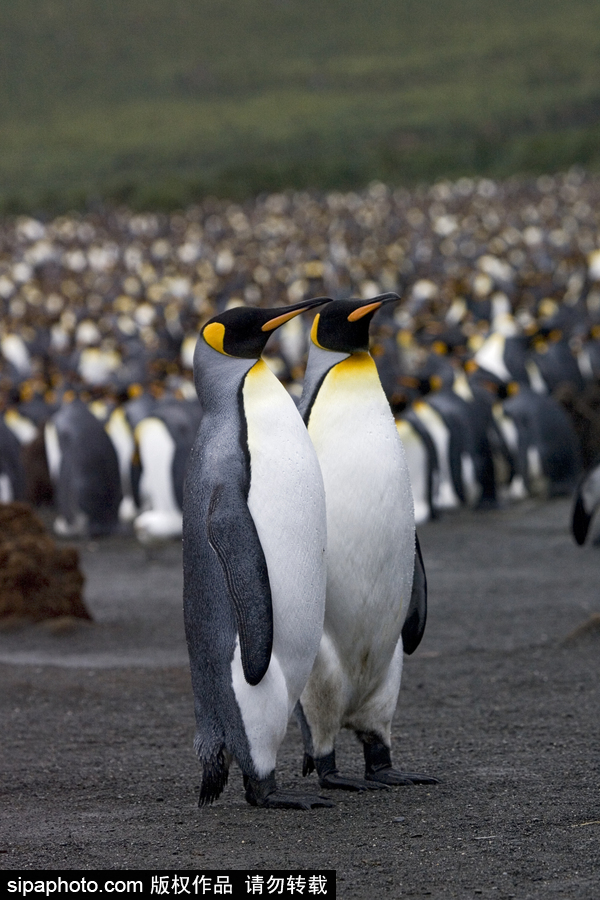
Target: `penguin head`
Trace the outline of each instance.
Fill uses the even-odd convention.
[[[214,350],[226,357],[249,360],[259,359],[272,332],[288,321],[306,310],[331,302],[331,298],[319,297],[287,307],[264,309],[245,307],[234,307],[212,318],[201,330],[199,342],[202,341]]]
[[[321,297],[286,307],[267,309],[237,307],[227,310],[211,319],[202,329],[196,344],[193,363],[196,392],[205,411],[215,408],[240,387],[247,373],[259,359],[272,331],[302,312],[331,301]]]
[[[323,350],[341,353],[350,353],[369,350],[369,329],[372,318],[376,311],[385,303],[399,301],[400,297],[396,293],[390,292],[378,296],[368,301],[348,299],[336,301],[315,316],[311,332],[312,343]]]

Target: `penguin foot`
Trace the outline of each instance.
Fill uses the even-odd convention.
[[[281,791],[277,789],[274,772],[264,779],[253,779],[248,776],[244,775],[245,798],[249,804],[260,808],[283,809],[294,809],[309,810],[315,808],[336,806],[333,802],[323,797],[316,795],[297,794],[293,792]]]
[[[359,792],[386,789],[387,785],[382,782],[371,780],[365,780],[358,778],[353,778],[342,776],[336,771],[319,778],[319,784],[321,788],[330,789],[334,789]]]
[[[266,798],[264,803],[260,804],[263,808],[280,809],[294,809],[309,810],[315,808],[330,808],[336,806],[333,802],[325,798],[318,795],[307,795],[284,791],[277,791]]]
[[[318,774],[320,787],[328,789],[334,789],[352,791],[359,791],[374,790],[385,788],[384,784],[366,780],[341,776],[336,766],[335,759],[335,751],[323,757],[315,758],[314,762]]]
[[[402,786],[418,784],[440,784],[439,780],[431,776],[414,773],[404,773],[389,767],[370,772],[365,772],[365,779],[386,786]]]
[[[401,772],[393,768],[390,749],[377,738],[370,735],[362,737],[365,762],[365,779],[387,786],[398,786],[418,784],[438,784],[439,780],[431,776],[421,774]]]

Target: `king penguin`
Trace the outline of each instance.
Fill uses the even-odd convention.
[[[188,462],[183,501],[184,618],[190,661],[197,729],[195,748],[203,767],[199,805],[216,800],[225,786],[231,761],[235,758],[242,771],[247,802],[260,807],[305,809],[333,805],[322,797],[291,794],[277,789],[275,778],[276,755],[287,729],[288,720],[305,685],[317,653],[322,632],[325,598],[326,515],[323,484],[316,454],[292,398],[260,357],[271,332],[304,310],[329,302],[325,297],[278,309],[232,308],[213,318],[201,331],[194,354],[194,379],[204,415]]]
[[[315,664],[296,711],[305,744],[304,775],[316,768],[321,787],[360,790],[403,784],[437,782],[428,776],[400,773],[391,763],[391,726],[400,687],[403,652],[412,653],[420,643],[426,620],[426,582],[422,559],[416,538],[410,480],[403,448],[369,348],[369,321],[383,303],[401,299],[395,294],[384,294],[371,301],[339,300],[315,316],[303,393],[299,407],[319,458],[325,486],[328,537],[326,607],[323,635]],[[336,768],[334,739],[343,726],[354,731],[364,747],[365,779],[343,777]]]
[[[113,445],[102,424],[74,392],[69,391],[64,394],[62,406],[45,425],[44,437],[49,469],[55,488],[55,501],[58,513],[54,523],[54,531],[61,536],[106,536],[118,530],[118,512],[122,497],[118,458]]]

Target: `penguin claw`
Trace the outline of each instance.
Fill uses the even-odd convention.
[[[440,784],[439,780],[432,776],[414,773],[404,773],[390,767],[368,772],[364,775],[366,780],[381,784],[385,786],[404,786],[418,784]]]

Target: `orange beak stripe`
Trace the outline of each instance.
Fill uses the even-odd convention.
[[[354,322],[360,319],[369,313],[378,309],[382,305],[382,301],[377,301],[361,307],[355,310],[349,314],[348,319],[349,322]]]
[[[298,309],[284,313],[270,320],[263,325],[261,329],[264,332],[268,332],[277,328],[301,313],[305,311],[305,309]]]

